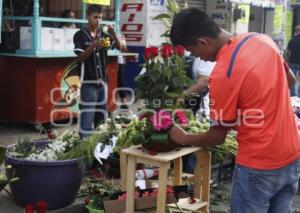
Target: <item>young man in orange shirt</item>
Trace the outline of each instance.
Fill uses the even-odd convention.
[[[195,135],[189,134],[176,125],[170,131],[171,138],[179,144],[204,146],[220,144],[224,142],[227,132],[231,129],[237,130],[238,152],[236,158],[236,167],[234,172],[232,185],[231,208],[233,213],[276,213],[288,213],[292,199],[297,190],[300,171],[300,142],[289,98],[289,86],[294,80],[292,73],[286,68],[283,58],[279,53],[275,44],[270,38],[262,34],[253,33],[234,35],[222,30],[203,12],[193,7],[182,11],[174,17],[171,33],[171,40],[174,45],[182,45],[194,55],[209,61],[216,61],[215,67],[211,74],[209,81],[211,129],[207,132]]]

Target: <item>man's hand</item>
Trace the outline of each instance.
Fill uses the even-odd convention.
[[[173,141],[178,144],[185,144],[186,141],[185,140],[187,133],[180,127],[178,125],[174,125],[169,132],[169,136],[171,137],[172,141]]]
[[[115,35],[115,31],[113,27],[110,25],[107,26],[108,28],[107,32],[112,35]]]
[[[93,42],[93,46],[94,48],[97,47],[103,48],[106,47],[105,42],[103,39],[97,39]]]

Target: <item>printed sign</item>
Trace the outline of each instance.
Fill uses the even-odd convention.
[[[146,42],[147,30],[146,28],[147,24],[147,3],[144,1],[137,0],[133,0],[129,2],[125,1],[122,1],[121,6],[120,20],[121,30],[122,34],[125,36],[128,46],[146,46]]]

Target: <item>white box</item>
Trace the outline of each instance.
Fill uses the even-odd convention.
[[[31,50],[32,48],[32,35],[31,31],[32,33],[31,27],[20,27],[20,49],[23,50]]]
[[[80,30],[78,29],[69,29],[65,28],[65,41],[66,41],[65,45],[66,43],[65,48],[67,50],[72,50],[74,49],[74,45],[73,38],[76,32]]]
[[[42,27],[41,30],[41,50],[53,50],[54,38],[53,31],[54,33],[54,28]]]
[[[56,50],[60,51],[65,50],[65,30],[61,28],[57,28],[53,29],[53,49]]]

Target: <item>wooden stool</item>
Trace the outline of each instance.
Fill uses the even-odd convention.
[[[195,197],[201,200],[203,203],[202,211],[209,213],[210,182],[211,156],[210,152],[199,147],[186,147],[175,150],[169,152],[159,153],[155,155],[150,155],[143,151],[142,146],[135,146],[122,150],[120,157],[121,181],[122,190],[127,190],[126,213],[134,213],[134,203],[135,181],[136,163],[140,163],[157,166],[159,169],[159,184],[157,202],[157,213],[165,213],[166,201],[166,192],[168,176],[168,171],[171,161],[174,161],[174,170],[173,185],[182,185],[182,156],[193,153],[196,153],[197,159],[197,163],[194,174],[195,181],[194,185]]]

